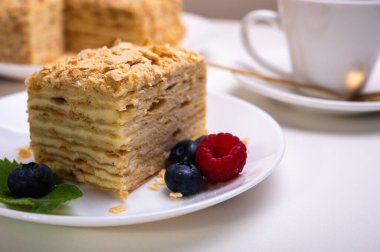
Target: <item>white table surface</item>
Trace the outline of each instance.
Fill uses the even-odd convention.
[[[366,252],[380,252],[380,203],[379,199],[380,187],[380,114],[353,116],[343,116],[329,115],[302,110],[259,96],[244,88],[229,73],[209,68],[208,89],[234,95],[250,102],[263,109],[276,119],[282,127],[287,141],[287,148],[283,161],[273,174],[259,185],[237,197],[215,206],[192,214],[163,221],[138,225],[107,228],[73,228],[30,223],[0,217],[0,251],[9,252],[26,251],[30,252],[51,251],[193,251],[270,251],[293,252],[298,251],[319,252],[323,251]],[[238,22],[220,20],[214,23],[217,35],[207,42],[202,50],[208,58],[219,63],[233,65],[236,60],[248,60],[240,42]],[[260,46],[275,47],[276,36],[262,29],[255,36],[261,36]],[[0,95],[23,89],[23,85],[0,79]]]

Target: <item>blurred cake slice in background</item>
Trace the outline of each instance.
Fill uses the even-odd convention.
[[[63,0],[0,0],[0,62],[26,64],[44,64],[55,60],[61,55],[64,49],[63,24]]]
[[[206,68],[204,60],[199,54],[180,49],[174,49],[168,45],[139,47],[128,43],[122,43],[114,47],[84,50],[75,57],[66,59],[54,65],[47,66],[39,72],[35,73],[27,80],[28,97],[28,108],[32,149],[36,161],[47,164],[56,172],[65,177],[113,191],[131,191],[165,166],[166,159],[170,150],[179,140],[195,138],[205,133],[206,93]]]
[[[66,0],[66,42],[68,50],[77,51],[88,48],[97,48],[103,46],[110,46],[117,39],[119,39],[137,44],[141,44],[148,39],[157,44],[162,44],[169,43],[173,45],[178,45],[183,37],[185,29],[181,22],[180,17],[182,10],[182,0],[120,0],[116,1],[112,0]]]

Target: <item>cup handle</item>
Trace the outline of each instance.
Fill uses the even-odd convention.
[[[268,61],[261,57],[254,47],[249,35],[249,29],[250,25],[257,25],[257,23],[266,23],[278,29],[280,29],[279,17],[277,13],[273,11],[267,10],[256,10],[249,13],[244,17],[241,28],[242,40],[245,47],[248,52],[252,58],[258,62],[261,66],[274,73],[284,78],[291,78],[291,74],[268,63]]]

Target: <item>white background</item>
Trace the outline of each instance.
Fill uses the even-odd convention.
[[[276,7],[276,0],[184,0],[185,6],[185,10],[207,16],[211,17],[235,19],[241,19],[245,14],[254,9],[268,8],[273,9]]]

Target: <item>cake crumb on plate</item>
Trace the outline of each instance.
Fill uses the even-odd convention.
[[[127,210],[127,206],[123,204],[121,205],[120,205],[113,207],[109,209],[109,212],[113,214],[118,214],[126,211]]]
[[[246,137],[241,140],[246,146],[249,144],[249,139],[250,138]]]
[[[161,169],[156,178],[156,182],[160,185],[165,185],[165,174],[166,170],[165,169]]]
[[[32,153],[30,149],[30,145],[26,146],[16,149],[18,150],[18,157],[21,161],[32,157]]]
[[[121,199],[125,201],[128,197],[129,195],[128,191],[120,190],[119,195]]]
[[[149,184],[149,189],[152,190],[158,190],[159,188],[159,184],[155,183],[150,185]]]
[[[166,171],[167,170],[163,169],[159,171],[161,172],[158,173],[158,177],[163,178],[165,177],[165,173]]]
[[[178,192],[170,192],[169,197],[173,199],[176,199],[184,197],[183,196],[183,194]]]
[[[157,183],[161,185],[165,185],[165,180],[163,178],[157,177],[156,180]]]

